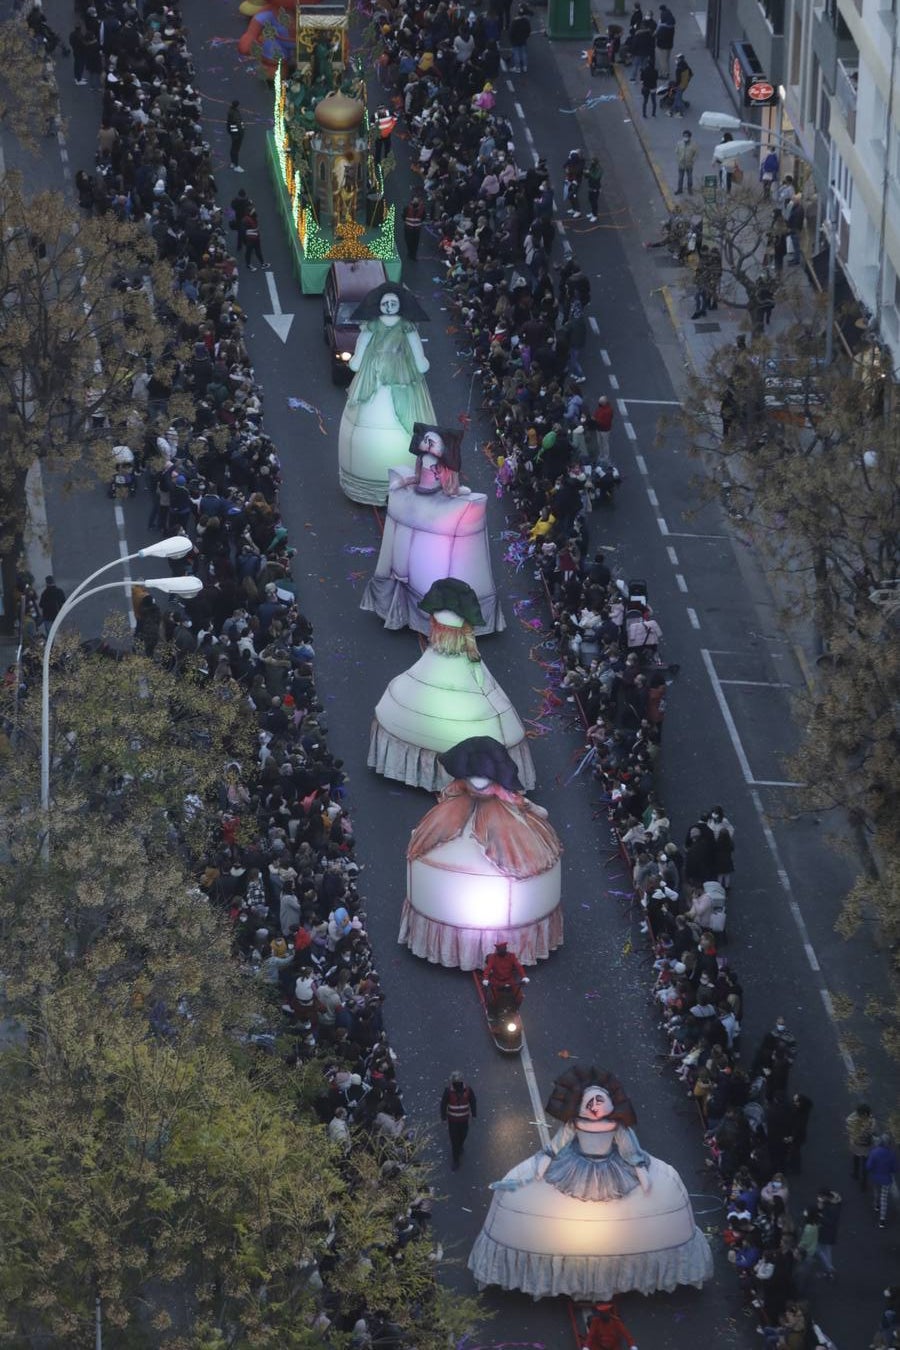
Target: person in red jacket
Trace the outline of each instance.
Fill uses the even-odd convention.
[[[491,1003],[504,988],[509,987],[513,990],[517,1008],[521,1004],[523,996],[521,985],[529,982],[524,969],[514,953],[510,953],[506,942],[497,942],[493,953],[489,955],[484,967],[482,984],[488,988]]]
[[[620,1318],[613,1304],[609,1303],[595,1304],[595,1310],[588,1325],[587,1338],[584,1343],[584,1350],[637,1350],[632,1336]]]
[[[610,460],[610,437],[614,414],[613,408],[608,399],[605,395],[601,395],[593,415],[593,420],[599,443],[599,457],[606,460]]]

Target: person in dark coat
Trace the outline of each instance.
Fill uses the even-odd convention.
[[[716,876],[715,855],[715,836],[705,821],[701,820],[688,830],[685,840],[684,874],[685,882],[689,885],[702,885]]]
[[[462,1071],[454,1070],[441,1098],[440,1113],[442,1121],[447,1123],[451,1148],[452,1170],[458,1170],[471,1119],[475,1119],[477,1112],[477,1104],[474,1090],[465,1083]]]
[[[64,605],[66,597],[64,591],[56,585],[53,576],[48,575],[45,580],[45,586],[39,598],[39,606],[46,631],[49,631],[50,627]]]

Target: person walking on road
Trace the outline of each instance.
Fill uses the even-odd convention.
[[[403,210],[402,217],[403,221],[405,245],[408,258],[412,261],[417,260],[417,256],[425,214],[425,209],[421,199],[416,195],[414,195]]]
[[[587,196],[588,200],[588,209],[587,220],[593,223],[597,221],[599,210],[599,196],[602,188],[603,172],[598,156],[592,155],[586,170]]]
[[[39,607],[46,631],[49,632],[50,627],[64,605],[66,597],[64,591],[56,585],[52,574],[45,577],[45,586],[39,598]]]
[[[836,1191],[829,1188],[822,1188],[818,1194],[816,1204],[820,1216],[818,1242],[814,1255],[824,1268],[826,1277],[831,1281],[835,1281],[836,1273],[833,1261],[833,1251],[837,1240],[842,1204],[842,1196]]]
[[[878,1137],[874,1146],[869,1152],[865,1164],[866,1172],[874,1187],[874,1206],[880,1229],[886,1228],[889,1198],[894,1184],[898,1169],[897,1154],[891,1145],[890,1136],[885,1133]]]
[[[81,87],[87,83],[84,75],[85,69],[85,35],[80,22],[77,22],[69,36],[69,45],[72,54],[74,82]]]
[[[860,1102],[846,1118],[845,1123],[851,1158],[851,1174],[853,1179],[859,1182],[860,1187],[864,1192],[866,1188],[866,1176],[865,1161],[879,1132],[878,1126],[870,1106],[864,1102]]]
[[[244,231],[246,218],[251,202],[245,189],[241,188],[230,204],[233,215],[233,225],[237,233],[236,247],[238,252],[245,247]]]
[[[670,117],[683,117],[685,108],[685,94],[693,76],[692,70],[683,54],[677,54],[676,63],[673,79],[674,91],[672,106],[668,113]]]
[[[686,179],[688,194],[693,193],[693,170],[697,155],[697,148],[693,141],[691,131],[685,130],[676,148],[676,161],[678,173],[675,195],[681,195],[684,190],[684,184]]]
[[[526,5],[520,5],[516,16],[509,26],[509,37],[511,48],[512,73],[527,73],[528,68],[527,51],[527,44],[532,31]]]
[[[245,262],[250,271],[258,270],[251,261],[254,256],[258,257],[260,264],[264,270],[270,270],[270,264],[265,262],[261,248],[261,236],[255,204],[249,202],[243,217],[243,232],[245,248]]]
[[[230,156],[231,166],[234,171],[240,173],[245,172],[239,163],[239,156],[244,135],[244,125],[240,110],[239,100],[235,99],[231,101],[226,119],[226,129],[230,138]]]
[[[477,1117],[477,1106],[475,1094],[472,1088],[465,1083],[462,1071],[454,1070],[441,1098],[440,1109],[441,1119],[447,1123],[451,1149],[452,1170],[458,1170],[470,1122]]]

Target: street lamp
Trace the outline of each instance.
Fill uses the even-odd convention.
[[[41,736],[41,806],[44,828],[41,850],[45,863],[49,858],[50,766],[50,662],[53,643],[58,629],[71,610],[83,601],[105,591],[121,589],[123,580],[90,586],[94,580],[112,568],[136,559],[157,558],[177,559],[186,555],[192,547],[190,539],[185,536],[175,536],[160,541],[134,553],[117,559],[98,569],[77,586],[66,600],[52,623],[45,641],[42,669]],[[203,582],[195,576],[150,578],[134,583],[163,593],[187,598],[197,595],[203,587]]]
[[[832,364],[834,352],[835,303],[838,214],[836,198],[830,182],[827,201],[827,232],[829,247],[827,285],[826,346],[824,363],[827,368]],[[752,123],[745,122],[731,114],[709,110],[700,114],[699,123],[702,128],[729,131],[745,129],[755,131],[807,165],[814,172],[815,166],[812,160],[792,142],[788,147],[783,138],[775,133],[763,130]],[[760,148],[759,142],[750,140],[731,140],[717,145],[713,151],[714,160],[720,164],[732,163],[742,156]]]

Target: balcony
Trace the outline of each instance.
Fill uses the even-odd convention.
[[[858,92],[859,63],[837,60],[835,91],[836,101],[842,112],[850,139],[855,141],[855,128]]]
[[[836,0],[826,0],[825,4],[813,9],[812,45],[828,89],[833,90],[835,82],[837,60],[854,62],[858,61],[858,52],[852,36],[842,16],[837,8]]]

